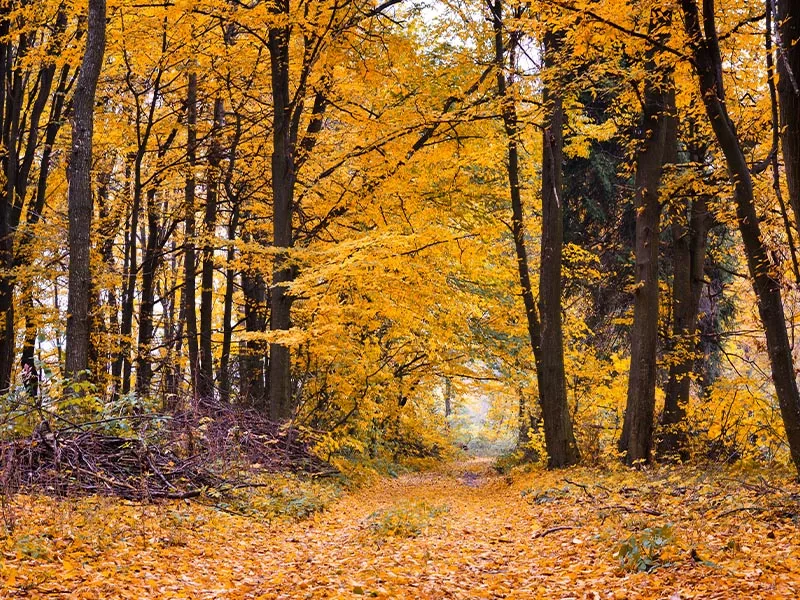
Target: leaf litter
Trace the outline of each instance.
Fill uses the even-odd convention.
[[[342,495],[303,520],[253,514],[246,517],[196,503],[174,501],[146,504],[98,496],[68,499],[21,495],[3,498],[3,517],[7,527],[0,560],[0,598],[286,598],[611,598],[650,599],[794,598],[800,596],[800,487],[790,474],[725,466],[702,471],[673,466],[640,471],[576,468],[558,472],[537,471],[498,476],[486,460],[452,464],[437,471],[376,480]]]

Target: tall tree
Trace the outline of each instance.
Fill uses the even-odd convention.
[[[295,243],[293,220],[297,210],[295,195],[298,168],[312,152],[322,125],[322,117],[329,104],[323,78],[314,86],[312,77],[320,75],[318,67],[332,43],[348,32],[364,26],[365,22],[381,16],[401,0],[387,0],[376,7],[370,2],[358,1],[305,4],[295,13],[289,0],[276,0],[270,8],[272,18],[268,33],[273,121],[271,167],[272,242],[275,252],[269,298],[270,310],[269,329],[273,332],[285,332],[290,328],[293,299],[288,287],[296,277],[296,268],[289,262],[289,252]],[[290,348],[284,343],[274,342],[270,344],[268,377],[270,416],[276,420],[285,420],[293,414],[295,408],[292,388]],[[293,64],[293,52],[296,47],[302,48],[300,59]],[[293,21],[300,14],[303,21],[303,28],[295,27]]]
[[[214,104],[213,123],[210,135],[206,189],[206,200],[204,214],[204,227],[205,239],[202,255],[201,281],[200,332],[200,375],[198,383],[198,395],[204,399],[212,399],[214,392],[213,333],[214,281],[214,244],[218,204],[221,156],[222,151],[220,137],[224,121],[224,102],[222,98],[217,98]]]
[[[688,208],[683,198],[670,204],[671,221],[673,278],[671,308],[670,353],[668,379],[665,388],[665,403],[660,422],[662,429],[656,452],[661,457],[670,459],[676,456],[683,460],[689,459],[685,446],[686,436],[684,421],[690,397],[691,382],[699,343],[698,332],[701,294],[705,283],[705,265],[707,241],[709,230],[714,221],[709,209],[710,196],[702,190],[692,194]],[[702,165],[707,157],[702,149],[692,148],[689,153],[692,165]]]
[[[796,221],[796,227],[800,232],[800,3],[794,0],[766,0],[767,12],[772,13],[777,9],[776,23],[779,29],[777,55],[778,79],[778,91],[780,103],[781,141],[790,203],[793,209]]]
[[[661,205],[660,192],[662,168],[666,161],[672,160],[675,146],[676,126],[671,75],[658,61],[659,49],[650,47],[645,58],[646,77],[644,94],[642,138],[636,161],[635,190],[636,229],[635,246],[634,312],[631,333],[631,358],[625,415],[618,448],[627,464],[650,460],[653,440],[653,426],[655,407],[659,305],[659,289],[658,266]],[[650,16],[649,35],[663,42],[668,38],[671,16],[669,10],[653,9]]]
[[[539,283],[539,300],[541,312],[541,358],[537,370],[542,419],[550,467],[561,467],[576,464],[580,458],[575,438],[567,399],[562,320],[562,263],[564,239],[563,146],[564,111],[561,82],[545,77],[542,94],[545,111],[545,119],[542,137],[542,173],[541,177],[542,215],[542,229]],[[546,74],[556,72],[562,44],[562,34],[549,28],[544,35],[544,65]]]
[[[200,375],[196,303],[196,260],[195,256],[196,214],[195,200],[196,194],[196,180],[195,175],[197,144],[197,75],[193,70],[188,77],[186,104],[187,108],[187,162],[185,182],[184,268],[184,282],[182,299],[187,341],[187,348],[189,364],[190,388],[193,399],[198,399],[198,382]]]
[[[79,378],[88,367],[90,339],[90,304],[91,282],[90,259],[90,238],[93,202],[91,173],[92,159],[95,96],[104,55],[106,39],[106,0],[89,0],[88,11],[86,45],[75,90],[72,124],[73,128],[69,170],[68,209],[69,225],[69,269],[67,331],[66,373],[68,377]]]
[[[792,460],[800,473],[800,401],[783,307],[780,281],[776,275],[763,238],[756,209],[752,175],[742,148],[742,142],[728,113],[722,70],[722,62],[716,25],[714,0],[704,0],[702,18],[696,0],[681,0],[684,17],[684,26],[688,37],[700,88],[708,118],[727,165],[733,190],[737,221],[747,259],[748,268],[757,300],[759,315],[766,334],[767,349],[775,388]]]
[[[276,258],[272,275],[270,329],[274,331],[284,331],[290,329],[292,298],[286,286],[293,278],[293,270],[288,261],[287,251],[293,246],[293,209],[295,178],[294,149],[297,131],[293,124],[290,72],[291,26],[289,0],[279,0],[273,4],[277,22],[269,31],[269,46],[272,82],[273,114],[273,146],[271,175],[273,199],[273,245],[279,253]],[[291,416],[291,363],[289,347],[284,344],[272,343],[270,347],[269,377],[270,415],[274,420],[283,420]]]
[[[518,118],[513,92],[509,88],[508,65],[514,66],[514,53],[519,42],[519,32],[511,32],[507,48],[502,0],[494,0],[489,4],[494,32],[495,65],[497,70],[497,89],[501,104],[501,114],[507,139],[507,173],[512,206],[512,230],[529,335],[536,365],[542,419],[549,467],[558,468],[578,463],[579,456],[566,397],[561,319],[561,266],[563,239],[562,170],[563,154],[563,110],[561,97],[546,85],[543,95],[547,114],[543,137],[542,191],[543,215],[543,230],[541,251],[540,296],[542,315],[540,320],[531,285],[525,237],[524,216],[521,194],[518,137]],[[555,65],[559,42],[557,33],[549,32],[545,35],[545,67]]]

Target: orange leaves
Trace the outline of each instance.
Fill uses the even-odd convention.
[[[16,532],[0,540],[0,597],[41,597],[58,592],[77,598],[452,598],[736,598],[792,598],[800,589],[799,535],[791,517],[800,511],[795,496],[800,490],[787,476],[726,470],[712,474],[678,469],[642,473],[570,469],[569,474],[538,472],[499,478],[484,460],[449,466],[436,473],[406,475],[396,480],[382,480],[344,497],[325,512],[302,522],[280,521],[273,525],[182,502],[145,507],[104,499],[58,501],[20,496],[16,500],[19,515]],[[620,569],[619,548],[632,537],[644,552],[649,539],[655,540],[668,522],[673,525],[659,551],[659,564],[649,573]],[[767,510],[759,513],[729,510],[756,504]],[[402,530],[414,535],[394,535]]]

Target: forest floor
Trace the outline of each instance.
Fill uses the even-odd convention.
[[[0,541],[0,597],[5,598],[487,598],[668,598],[800,598],[800,486],[788,475],[726,467],[697,471],[684,468],[640,472],[582,469],[497,476],[486,459],[448,465],[437,471],[379,480],[334,499],[326,508],[301,521],[258,519],[188,502],[138,504],[109,498],[57,499],[23,496],[3,499],[2,516],[8,531]]]

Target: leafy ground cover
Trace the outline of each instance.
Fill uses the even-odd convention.
[[[239,505],[209,506],[181,501],[146,504],[101,497],[60,500],[46,497],[17,496],[3,499],[4,536],[0,542],[0,595],[4,598],[489,598],[794,598],[800,596],[800,486],[786,474],[720,466],[704,472],[671,467],[643,472],[578,469],[497,475],[486,460],[453,464],[438,471],[377,480],[354,491],[335,495],[327,485],[277,477]]]

